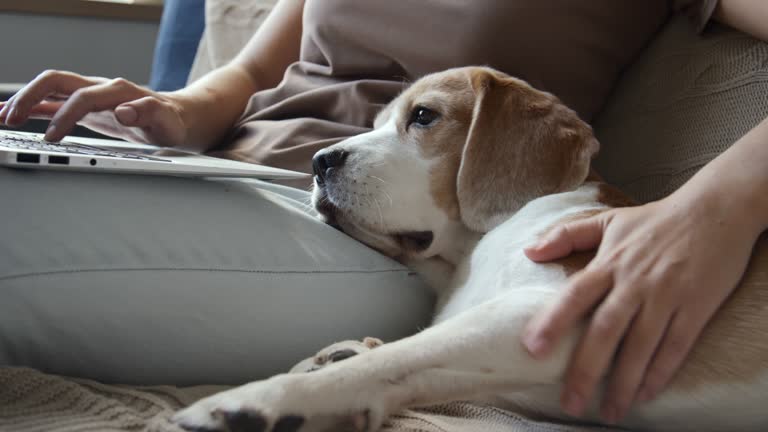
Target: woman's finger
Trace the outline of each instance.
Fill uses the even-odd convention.
[[[89,113],[110,110],[127,101],[147,96],[148,91],[134,84],[122,79],[116,79],[103,84],[96,85],[78,90],[69,98],[53,117],[50,125],[45,135],[45,139],[49,141],[58,141],[71,132],[75,125]]]
[[[605,374],[621,340],[639,308],[639,300],[633,294],[634,290],[625,285],[615,288],[599,306],[590,321],[575,351],[570,360],[561,401],[562,406],[565,412],[573,416],[581,416],[592,398],[598,383]]]
[[[12,96],[10,99],[4,102],[2,102],[2,106],[0,106],[0,121],[6,124],[6,120],[9,113],[11,102],[12,104],[13,98]]]
[[[23,88],[15,95],[11,99],[5,108],[6,112],[6,123],[14,126],[23,124],[28,118],[32,109],[50,95],[55,94],[69,95],[81,88],[91,86],[101,82],[97,79],[84,77],[70,72],[52,71],[46,71],[41,74]]]
[[[29,113],[29,118],[34,119],[51,119],[58,111],[64,104],[64,101],[44,101],[39,104],[32,108],[32,109]]]
[[[144,128],[166,123],[172,121],[176,118],[176,114],[172,108],[157,98],[152,96],[148,96],[134,101],[122,104],[115,109],[115,113],[118,120],[123,126]]]
[[[581,220],[563,224],[556,228],[533,245],[525,249],[526,256],[533,261],[540,262],[550,261],[564,257],[575,251],[579,251],[592,250],[598,247],[601,241],[604,228],[604,216],[601,214],[596,216],[591,217]]]
[[[645,303],[641,308],[634,320],[625,338],[614,366],[601,409],[601,415],[606,422],[616,423],[624,417],[632,403],[655,351],[663,337],[674,311],[672,306]]]
[[[9,102],[10,101],[3,101],[5,102],[0,102],[0,123],[5,123],[6,112],[6,108]]]
[[[34,119],[49,119],[55,115],[59,108],[63,105],[63,101],[44,101],[33,107],[29,114],[29,118]],[[0,123],[4,123],[5,118],[4,115],[0,114]],[[3,107],[3,103],[0,103],[0,109]]]
[[[142,129],[149,139],[153,140],[156,145],[171,146],[179,144],[183,141],[186,130],[183,126],[179,112],[169,103],[154,96],[149,96],[134,101],[122,104],[115,109],[115,116],[119,123],[128,127],[137,127]]]
[[[596,268],[594,269],[586,269],[572,277],[564,291],[553,305],[540,312],[530,321],[523,335],[523,342],[528,351],[536,358],[542,358],[548,355],[557,342],[576,326],[579,321],[584,318],[605,295],[613,284],[611,273],[602,269]]]
[[[683,312],[679,310],[674,316],[667,331],[662,340],[660,345],[647,370],[640,390],[637,396],[637,400],[644,402],[651,400],[661,391],[665,388],[684,361],[704,327],[710,315],[703,317]]]

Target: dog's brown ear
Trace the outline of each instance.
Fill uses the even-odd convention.
[[[457,192],[461,218],[470,229],[480,232],[488,232],[528,202],[543,195],[571,190],[581,184],[588,175],[590,160],[600,147],[590,127],[553,95],[536,90],[525,82],[486,68],[473,69],[469,76],[475,99],[472,121],[462,155],[457,181]]]

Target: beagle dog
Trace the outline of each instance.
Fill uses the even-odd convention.
[[[293,370],[314,371],[279,375],[206,398],[177,414],[173,420],[189,430],[269,431],[378,430],[387,416],[401,409],[458,400],[473,400],[552,419],[569,420],[558,407],[562,376],[582,328],[574,328],[545,361],[534,360],[519,341],[528,318],[558,295],[569,275],[592,259],[586,254],[547,264],[533,263],[522,251],[558,223],[592,215],[612,207],[631,203],[620,192],[590,176],[590,161],[600,147],[589,126],[554,96],[487,67],[466,67],[426,76],[413,84],[379,114],[373,131],[353,137],[319,152],[313,160],[316,173],[313,201],[323,219],[372,247],[415,267],[436,290],[438,301],[433,325],[410,337],[384,345],[372,340],[331,349],[302,363]],[[763,430],[768,422],[768,251],[764,239],[756,245],[752,261],[740,285],[704,331],[688,359],[667,389],[654,400],[635,406],[620,425],[632,429],[670,431]],[[594,405],[587,419],[600,422]]]

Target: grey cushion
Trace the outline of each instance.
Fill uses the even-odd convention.
[[[429,321],[433,299],[419,279],[405,268],[315,219],[307,205],[308,193],[257,181],[213,180],[12,170],[0,167],[0,301],[0,365],[30,366],[49,372],[91,378],[106,382],[149,384],[239,383],[286,370],[296,361],[337,340],[373,335],[391,341],[412,333]]]

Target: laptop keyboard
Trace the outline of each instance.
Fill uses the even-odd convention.
[[[141,160],[165,162],[171,162],[171,161],[154,157],[132,153],[126,153],[103,148],[68,142],[55,143],[46,141],[41,138],[23,135],[14,135],[3,132],[0,136],[0,145],[19,150],[44,151],[80,155],[108,157],[137,160]]]

